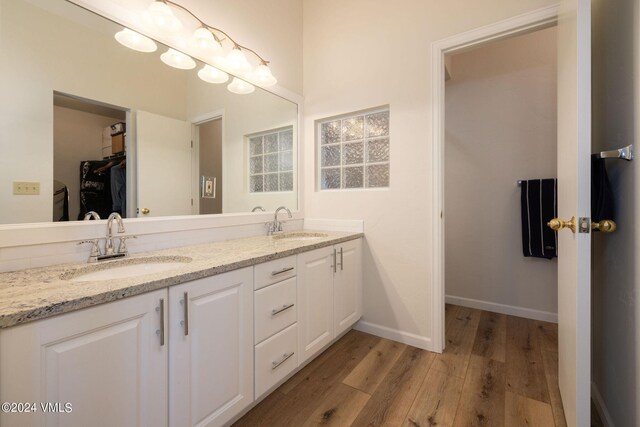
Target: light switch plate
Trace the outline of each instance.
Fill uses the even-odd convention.
[[[13,182],[13,195],[40,195],[40,182]]]

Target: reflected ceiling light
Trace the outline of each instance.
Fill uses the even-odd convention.
[[[176,32],[182,28],[182,24],[178,18],[173,13],[169,5],[164,0],[154,0],[143,14],[144,23],[151,28],[170,33]]]
[[[204,67],[198,71],[198,75],[203,81],[211,83],[218,84],[225,83],[229,78],[228,74],[209,65],[204,65]]]
[[[216,38],[212,32],[208,29],[204,27],[200,27],[193,32],[192,39],[192,43],[196,49],[207,54],[214,54],[222,51],[222,47],[220,43]]]
[[[172,67],[185,70],[192,69],[196,67],[196,63],[191,57],[173,49],[169,48],[166,52],[161,55],[161,60],[166,64]]]
[[[253,85],[242,80],[234,77],[233,81],[227,87],[230,92],[238,94],[249,94],[254,92],[255,88]]]
[[[251,65],[248,61],[245,55],[242,51],[239,46],[236,45],[226,56],[226,65],[229,71],[233,73],[240,74],[248,73],[251,69]]]
[[[277,80],[272,74],[267,64],[263,62],[254,70],[252,76],[254,82],[261,86],[266,87],[272,86],[276,84]]]
[[[157,50],[157,46],[155,42],[149,38],[127,28],[125,28],[114,35],[115,39],[121,44],[131,49],[141,52],[153,52]]]

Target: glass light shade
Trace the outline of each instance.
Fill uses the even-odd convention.
[[[157,46],[155,42],[149,38],[127,28],[124,29],[116,33],[114,37],[121,44],[131,49],[141,52],[153,52],[157,50]]]
[[[191,57],[173,49],[169,48],[167,51],[160,56],[161,60],[166,64],[172,67],[185,70],[192,69],[196,67],[196,63]]]
[[[277,80],[272,74],[269,68],[266,64],[260,64],[253,72],[253,80],[258,84],[265,87],[272,86],[276,84]]]
[[[227,87],[230,92],[238,94],[249,94],[255,91],[255,87],[249,83],[235,77]]]
[[[228,74],[213,67],[209,65],[204,65],[204,67],[198,71],[199,78],[206,82],[217,84],[225,83],[229,78]]]
[[[144,23],[149,27],[169,33],[176,32],[182,28],[182,24],[178,18],[173,13],[169,5],[159,0],[154,0],[143,14]]]
[[[222,50],[222,47],[218,41],[217,42],[212,33],[206,28],[200,27],[194,31],[191,42],[194,47],[199,50],[205,53],[209,54],[218,52]]]
[[[239,48],[235,47],[226,55],[226,65],[229,71],[233,72],[231,73],[243,74],[251,70],[251,65],[246,58],[243,52]]]

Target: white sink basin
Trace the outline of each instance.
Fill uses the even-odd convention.
[[[191,258],[185,257],[153,257],[147,259],[143,258],[129,259],[114,261],[102,265],[98,264],[89,266],[77,271],[63,275],[62,279],[77,282],[114,280],[123,279],[140,276],[177,269],[183,267],[191,261]]]
[[[289,232],[289,233],[277,235],[272,236],[273,239],[277,241],[301,241],[314,240],[327,237],[328,236],[326,233],[314,232]]]

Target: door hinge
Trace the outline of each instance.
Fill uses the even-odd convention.
[[[191,199],[191,206],[195,205],[194,204],[194,201],[192,197]]]
[[[193,140],[189,141],[191,142],[191,148],[193,148],[194,147]]]
[[[579,217],[578,220],[578,233],[590,233],[591,229],[591,221],[590,217]]]

